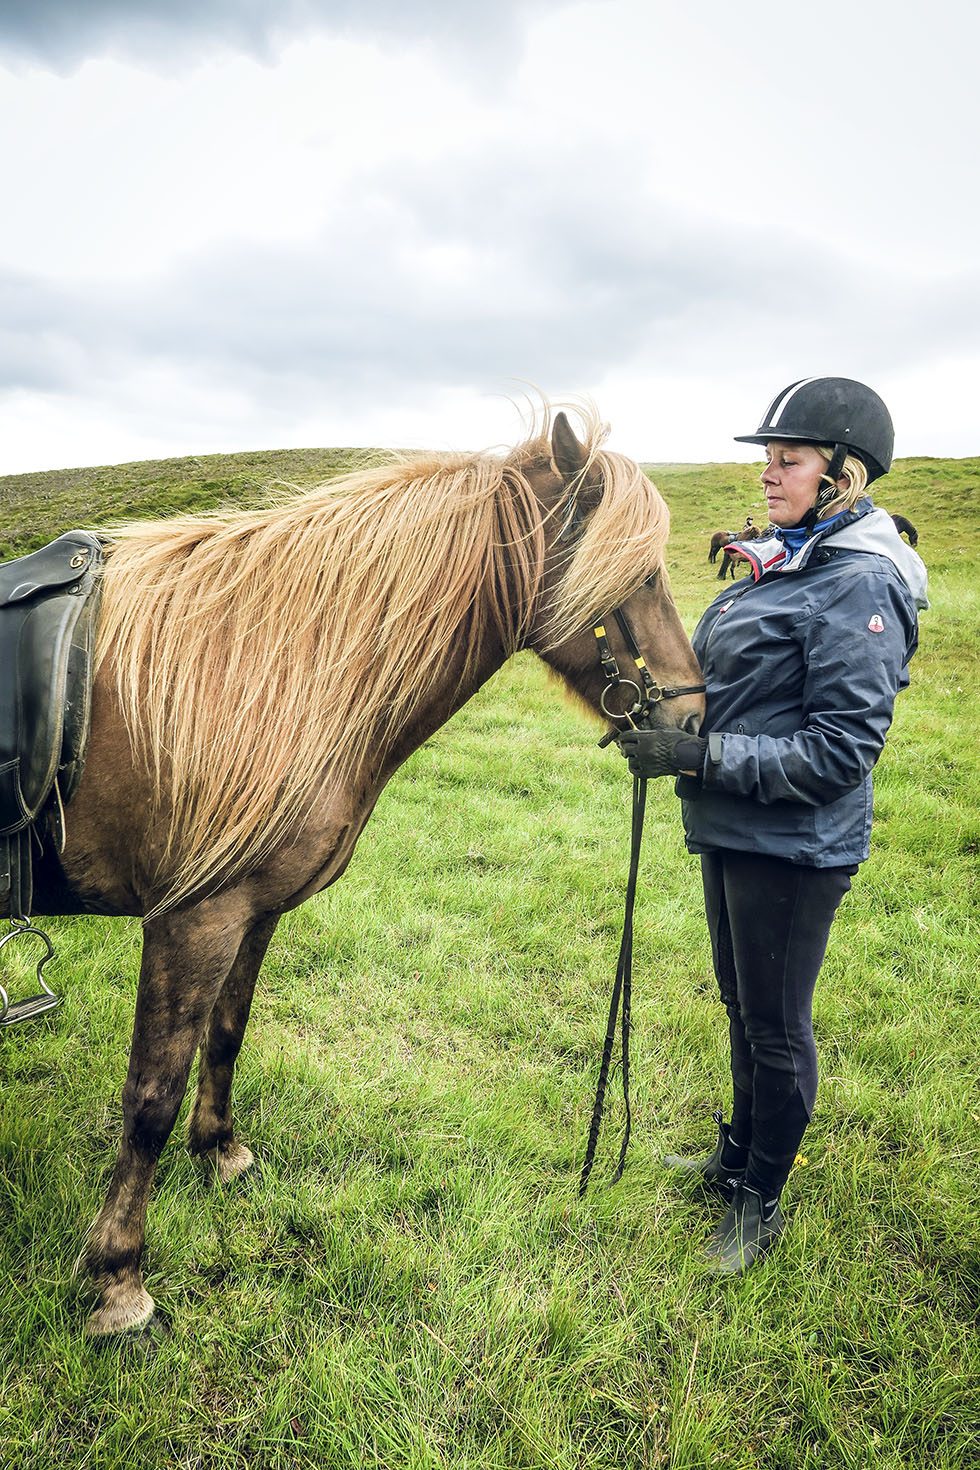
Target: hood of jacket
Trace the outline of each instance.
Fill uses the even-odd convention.
[[[795,555],[775,533],[755,541],[730,543],[724,550],[748,560],[754,580],[770,573],[793,573],[806,565],[816,547],[824,542],[835,549],[855,551],[883,556],[892,562],[918,608],[923,609],[929,606],[927,595],[927,570],[917,552],[902,540],[890,516],[885,510],[875,507],[870,499],[864,499],[846,516],[836,519],[823,530],[818,522],[813,534]]]

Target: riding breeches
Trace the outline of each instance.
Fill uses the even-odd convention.
[[[817,1060],[812,1023],[812,999],[834,915],[848,889],[857,866],[818,869],[793,864],[783,859],[729,850],[702,853],[702,877],[715,974],[729,1017],[733,1091],[732,1139],[748,1149],[747,1182],[765,1196],[778,1195],[788,1176],[813,1109],[817,1088]]]

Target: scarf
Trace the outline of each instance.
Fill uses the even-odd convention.
[[[802,548],[813,534],[825,532],[851,512],[846,508],[833,516],[817,522],[812,530],[803,524],[785,528],[774,527],[773,533],[787,548],[788,559],[792,559]]]

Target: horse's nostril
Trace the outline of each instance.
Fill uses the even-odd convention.
[[[695,712],[693,712],[686,717],[683,727],[688,733],[696,735],[699,733],[701,725],[701,717]]]

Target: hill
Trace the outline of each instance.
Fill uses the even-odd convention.
[[[108,466],[47,471],[0,477],[0,560],[32,550],[64,530],[78,525],[101,526],[120,520],[208,510],[220,505],[254,503],[283,482],[305,487],[377,458],[381,452],[346,448],[323,448],[262,451],[176,458]],[[707,540],[714,529],[740,526],[748,513],[761,523],[766,513],[756,466],[736,463],[644,465],[671,507],[672,525],[669,561],[682,606],[688,591],[705,583],[695,570],[707,554]],[[876,500],[889,510],[903,514],[926,533],[931,573],[954,571],[976,550],[980,519],[980,458],[954,459],[915,458],[897,461],[887,479],[877,487]],[[689,572],[696,578],[689,590]]]

